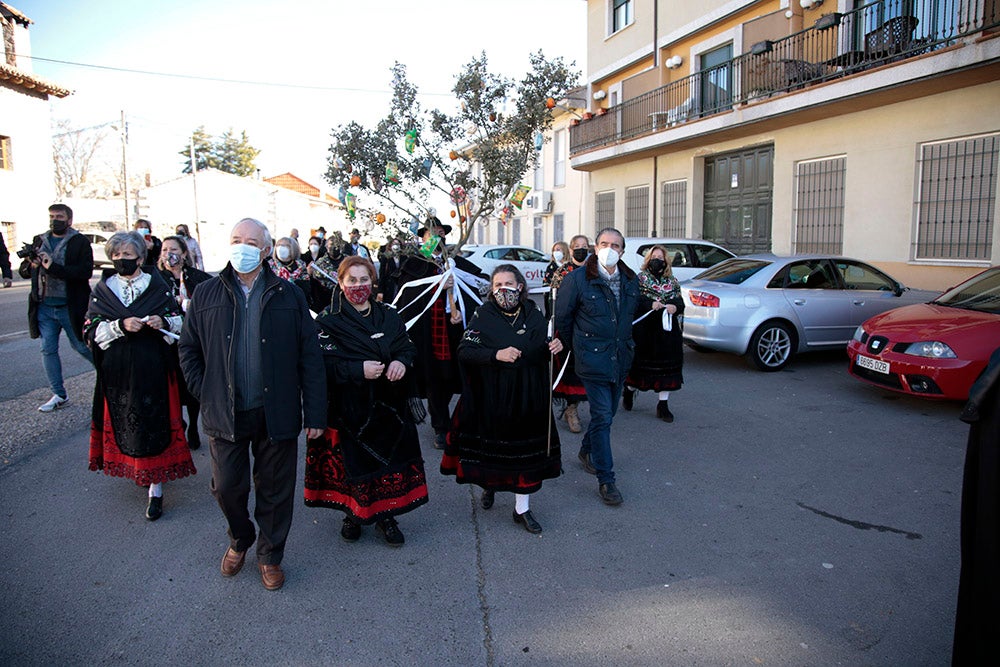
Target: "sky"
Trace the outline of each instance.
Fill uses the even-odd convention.
[[[353,120],[370,127],[388,111],[392,63],[406,64],[409,78],[423,94],[422,105],[450,110],[455,102],[450,92],[455,76],[467,62],[484,50],[493,71],[518,79],[528,68],[528,54],[541,49],[547,57],[562,56],[585,75],[587,3],[583,0],[270,0],[7,0],[34,21],[29,32],[34,73],[75,92],[65,99],[52,98],[52,120],[66,119],[77,128],[117,122],[123,110],[129,125],[129,163],[150,172],[155,183],[180,175],[181,158],[178,154],[193,129],[203,124],[208,133],[217,136],[229,128],[247,131],[251,143],[262,151],[256,162],[264,177],[289,171],[323,188],[332,128]],[[186,75],[178,77],[123,72],[102,67]],[[253,82],[261,85],[202,80],[194,77]],[[84,64],[91,67],[55,63],[50,60]]]

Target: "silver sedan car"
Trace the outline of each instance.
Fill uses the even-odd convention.
[[[761,371],[777,371],[784,367],[795,354],[811,350],[845,348],[858,325],[870,317],[893,308],[930,301],[940,292],[910,289],[874,267],[860,261],[841,257],[806,255],[783,257],[772,255],[750,255],[727,260],[699,274],[696,278],[681,285],[685,306],[683,339],[696,349],[705,348],[745,355]]]

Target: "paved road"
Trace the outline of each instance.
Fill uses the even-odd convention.
[[[368,529],[357,545],[339,540],[340,514],[298,505],[285,561],[288,583],[276,594],[263,590],[252,562],[236,579],[222,579],[217,566],[227,542],[221,516],[208,492],[209,468],[206,449],[194,453],[199,475],[166,486],[165,517],[153,524],[142,519],[143,492],[132,484],[86,471],[86,410],[80,406],[48,416],[34,412],[34,395],[0,403],[5,415],[22,414],[44,434],[58,429],[52,420],[69,420],[65,437],[38,436],[0,469],[0,523],[4,619],[0,624],[0,664],[501,665],[941,665],[949,662],[958,569],[959,499],[966,427],[956,419],[960,406],[894,398],[848,379],[843,354],[802,358],[783,373],[759,374],[731,355],[687,353],[686,385],[670,403],[678,421],[670,426],[653,419],[654,397],[640,394],[633,413],[620,413],[614,427],[615,464],[626,503],[607,509],[574,456],[579,439],[561,427],[566,474],[534,495],[531,507],[546,531],[533,537],[511,522],[512,496],[502,493],[491,511],[480,510],[472,493],[436,472],[437,453],[425,446],[432,502],[400,520],[408,541],[402,549],[390,549]]]

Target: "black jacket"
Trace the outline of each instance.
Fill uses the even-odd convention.
[[[301,290],[276,276],[265,263],[259,279],[264,281],[260,332],[261,336],[265,416],[269,436],[276,440],[296,439],[303,426],[303,413],[305,427],[324,429],[326,425],[326,378],[315,325]],[[238,303],[232,282],[235,273],[230,264],[218,276],[199,285],[189,305],[179,346],[181,368],[190,393],[200,402],[203,428],[208,435],[232,441],[235,437],[235,398],[233,386],[235,371],[232,351],[235,315]]]
[[[576,358],[575,369],[580,379],[618,383],[623,382],[633,360],[635,346],[632,334],[632,324],[638,304],[639,288],[636,274],[620,260],[616,268],[621,274],[621,298],[617,301],[599,272],[596,255],[590,255],[582,270],[574,270],[563,279],[557,296],[555,325],[559,337],[565,346],[570,346]]]
[[[44,272],[66,282],[68,312],[75,334],[79,340],[83,340],[82,330],[86,313],[88,309],[91,290],[89,282],[93,271],[93,252],[89,241],[85,235],[76,232],[64,241],[67,245],[65,255],[65,264],[52,263],[47,270],[42,267],[32,267],[29,260],[24,260],[19,268],[19,274],[23,279],[31,278],[31,291],[29,297],[28,314],[30,338],[40,338],[38,326],[38,288],[40,277]],[[36,248],[42,244],[42,234],[34,237],[33,244]]]

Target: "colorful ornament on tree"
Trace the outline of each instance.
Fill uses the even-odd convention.
[[[393,184],[400,184],[398,164],[393,161],[389,161],[386,166],[385,177],[385,182]]]
[[[527,194],[531,189],[531,186],[522,185],[518,185],[515,189],[510,198],[510,203],[519,209],[521,209],[525,198]]]
[[[347,209],[348,216],[351,220],[355,219],[357,211],[356,200],[355,196],[351,193],[347,193],[346,198],[345,204]]]
[[[425,178],[429,179],[433,163],[430,157],[423,159],[422,165],[421,172]]]
[[[334,163],[335,168],[339,170],[343,170],[345,166],[345,163],[343,159],[339,157],[335,158]]]
[[[460,185],[454,187],[450,193],[450,199],[452,203],[458,205],[463,203],[466,199],[466,192],[464,188]]]
[[[404,147],[408,154],[413,154],[416,145],[417,137],[417,133],[416,129],[410,129],[405,133],[404,138]]]
[[[350,179],[350,185],[355,188],[361,184],[361,177],[357,174],[353,174]]]
[[[450,217],[455,218],[456,216],[456,211],[452,210],[451,212],[450,210]]]
[[[457,160],[459,156],[457,152],[453,150],[452,149],[449,153],[449,158],[452,160]]]
[[[347,194],[346,188],[342,185],[338,188],[338,193],[337,197],[341,204],[346,206],[347,200],[346,198]]]
[[[419,251],[423,256],[429,259],[432,257],[440,241],[440,236],[432,236],[429,240],[421,244]]]
[[[386,216],[382,213],[378,213],[376,216],[376,223],[380,225],[384,224],[386,220]]]

